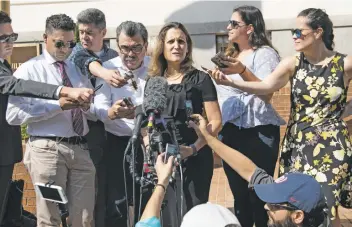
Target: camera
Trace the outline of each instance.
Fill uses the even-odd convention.
[[[65,193],[62,187],[56,185],[52,185],[40,183],[35,183],[35,189],[37,193],[38,194],[39,194],[41,198],[45,200],[64,204],[68,203],[68,201]]]

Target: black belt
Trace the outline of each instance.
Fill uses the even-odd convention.
[[[41,139],[46,139],[53,140],[59,142],[65,142],[73,145],[86,143],[87,142],[85,138],[79,136],[69,137],[59,137],[41,136],[30,136],[30,141],[33,141]]]

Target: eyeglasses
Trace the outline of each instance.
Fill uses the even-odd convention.
[[[267,207],[268,206],[270,210],[279,210],[283,209],[291,211],[298,210],[299,210],[299,209],[291,205],[287,204],[271,204],[267,203]]]
[[[302,32],[304,30],[312,30],[310,29],[292,29],[291,31],[292,35],[295,35],[297,39],[298,38],[301,38],[309,34],[310,34],[310,33],[303,35]]]
[[[240,22],[233,20],[229,20],[229,25],[230,23],[232,27],[236,28],[237,27],[241,27],[247,25],[245,24],[240,25],[241,22]]]
[[[61,48],[66,47],[71,49],[75,47],[76,46],[76,42],[72,41],[69,41],[65,43],[64,41],[60,40],[55,42],[55,47],[57,48]]]
[[[0,43],[11,43],[15,42],[18,38],[18,34],[17,33],[13,33],[9,35],[1,35],[0,38]]]
[[[123,54],[127,54],[131,51],[136,54],[138,54],[142,52],[143,50],[143,48],[144,46],[140,44],[138,45],[129,46],[123,45],[119,46],[120,49]]]

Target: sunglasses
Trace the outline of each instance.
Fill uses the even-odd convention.
[[[292,35],[295,35],[297,39],[298,38],[301,38],[309,34],[310,34],[310,33],[303,35],[302,32],[304,30],[312,30],[310,29],[292,29],[291,31]]]
[[[229,25],[230,23],[232,27],[237,28],[235,27],[240,27],[245,26],[245,24],[241,25],[239,24],[242,23],[234,20],[229,20]]]
[[[119,47],[121,51],[123,54],[127,54],[131,51],[136,54],[138,54],[142,52],[143,50],[144,45],[143,47],[143,45],[139,45],[129,46],[124,45],[120,46],[119,44]]]
[[[18,34],[17,33],[13,33],[9,35],[1,35],[0,38],[0,43],[11,43],[15,42],[18,38]]]
[[[267,203],[267,204],[271,211],[272,210],[279,210],[283,209],[291,211],[297,210],[299,209],[295,207],[290,205],[284,204],[271,204]]]
[[[75,47],[76,46],[76,42],[72,41],[70,41],[66,43],[64,41],[60,40],[55,42],[55,47],[58,48],[62,48],[66,47],[71,49]]]

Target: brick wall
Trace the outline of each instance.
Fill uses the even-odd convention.
[[[24,163],[18,163],[15,167],[13,178],[16,179],[24,179],[25,181],[23,204],[25,209],[35,214],[35,194],[34,189],[29,176],[23,164]],[[288,85],[275,93],[272,99],[272,103],[275,108],[278,112],[287,122],[290,112],[290,88]],[[352,117],[346,118],[350,132],[352,128]],[[281,138],[284,135],[286,126],[281,126]],[[348,94],[348,99],[352,98],[352,90]]]

